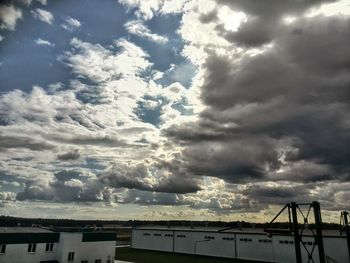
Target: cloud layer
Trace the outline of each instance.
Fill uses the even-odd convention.
[[[349,61],[350,17],[346,13],[339,15],[332,10],[343,5],[343,1],[276,1],[243,0],[129,1],[119,0],[120,7],[127,16],[117,27],[121,30],[106,41],[96,41],[87,21],[77,14],[59,15],[49,4],[43,9],[34,6],[27,11],[46,29],[51,28],[64,36],[64,45],[58,39],[37,33],[30,43],[52,48],[39,47],[46,52],[55,52],[50,67],[56,63],[66,70],[68,81],[63,79],[46,86],[33,83],[31,90],[12,89],[0,94],[0,199],[8,211],[15,211],[10,205],[35,204],[40,211],[40,202],[51,205],[91,205],[96,213],[105,206],[120,206],[128,216],[200,218],[204,217],[229,219],[233,216],[246,218],[256,212],[256,221],[265,221],[278,205],[291,201],[306,202],[319,199],[330,221],[335,210],[348,209],[350,168],[348,160],[350,155]],[[18,6],[3,6],[0,13],[2,30],[16,33],[16,24],[23,15]],[[178,21],[178,28],[169,33],[168,26]]]

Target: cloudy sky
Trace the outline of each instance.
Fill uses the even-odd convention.
[[[102,0],[51,1],[47,0],[1,1],[0,8],[0,213],[13,216],[92,219],[172,219],[269,221],[280,207],[289,201],[304,202],[319,200],[324,213],[324,220],[338,222],[340,209],[350,209],[350,5],[349,1],[310,0]]]

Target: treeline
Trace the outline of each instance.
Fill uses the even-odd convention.
[[[286,229],[289,227],[289,223],[274,223],[271,225],[267,223],[251,223],[243,221],[221,222],[223,221],[197,221],[175,220],[163,220],[159,221],[143,220],[130,220],[126,221],[116,220],[84,220],[62,219],[29,218],[25,218],[5,216],[0,216],[0,227],[10,227],[21,226],[28,227],[38,225],[36,226],[53,227],[106,227],[110,226],[117,227],[132,227],[150,225],[172,226],[201,227],[246,228],[271,228]],[[339,224],[329,223],[323,223],[323,229],[338,229],[340,228]]]

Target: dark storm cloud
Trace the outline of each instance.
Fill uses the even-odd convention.
[[[202,99],[206,106],[197,122],[174,125],[164,132],[168,138],[185,146],[181,156],[183,164],[190,173],[222,178],[231,183],[238,183],[250,181],[293,181],[297,182],[342,181],[349,179],[350,133],[350,102],[350,53],[347,43],[350,43],[350,19],[346,17],[329,17],[319,16],[310,18],[302,18],[290,24],[283,25],[283,29],[274,36],[274,46],[261,53],[254,56],[245,55],[236,60],[210,52],[205,65],[204,83],[201,88]],[[272,6],[272,10],[262,10],[263,6],[255,1],[236,1],[243,7],[245,2],[250,6],[246,8],[251,13],[265,12],[259,17],[264,17],[275,9],[283,6],[283,13],[293,13],[304,9],[298,6],[294,7],[292,3],[298,1],[288,1]],[[272,191],[278,196],[278,190],[268,188],[266,192]],[[257,7],[249,5],[255,2]]]
[[[34,181],[30,181],[25,184],[25,189],[24,187],[23,191],[18,193],[16,199],[20,201],[29,200],[43,200],[47,201],[52,200],[55,198],[55,194],[53,190],[49,187],[43,184]]]
[[[125,141],[125,140],[114,137],[116,136],[106,135],[72,135],[74,136],[67,135],[63,135],[65,134],[59,135],[52,134],[50,135],[44,135],[45,138],[49,140],[55,141],[60,143],[78,145],[92,145],[104,147],[132,147],[132,145]]]
[[[88,202],[107,201],[107,197],[104,192],[104,188],[97,179],[88,178],[79,172],[71,170],[64,170],[54,174],[54,178],[48,182],[44,181],[27,181],[23,190],[17,194],[17,200],[23,201],[24,200],[35,200],[61,202],[65,203],[68,202]]]
[[[130,166],[122,165],[114,166],[113,169],[103,174],[98,178],[106,185],[115,188],[123,188],[154,192],[181,193],[190,193],[195,192],[201,189],[199,185],[199,181],[194,178],[176,173],[166,176],[162,175],[156,179],[156,182],[152,180],[154,176],[149,169],[149,168],[142,164],[139,164],[134,166]]]
[[[216,20],[217,18],[217,9],[215,9],[210,12],[206,14],[202,14],[199,18],[200,22],[203,23],[209,23]]]
[[[218,177],[226,180],[226,181],[235,183],[247,181],[263,179],[265,172],[265,165],[270,164],[272,165],[275,160],[276,162],[277,154],[269,143],[263,139],[247,138],[238,138],[234,141],[224,142],[205,142],[197,143],[187,148],[183,152],[183,158],[185,159],[188,170],[194,174],[204,175]]]
[[[58,160],[65,161],[75,160],[79,159],[81,155],[80,156],[79,150],[75,149],[76,150],[71,151],[61,154],[60,153],[57,157]]]
[[[259,46],[273,40],[278,33],[282,17],[286,15],[296,15],[301,14],[312,7],[316,7],[323,3],[334,2],[334,0],[305,0],[301,1],[295,0],[284,0],[286,1],[272,0],[263,1],[255,0],[236,0],[232,1],[228,0],[216,0],[218,3],[227,5],[236,11],[242,11],[248,15],[248,21],[240,26],[237,32],[228,32],[221,26],[218,27],[219,32],[228,40],[237,44],[248,46]]]
[[[26,148],[35,151],[51,150],[55,148],[55,146],[46,142],[41,140],[37,140],[29,137],[20,136],[16,136],[4,135],[0,133],[0,150],[4,150],[14,148]]]
[[[194,193],[202,189],[199,185],[198,181],[194,178],[187,176],[186,177],[177,175],[173,175],[168,177],[160,179],[158,185],[152,189],[157,192],[172,193],[184,194],[188,193]]]
[[[314,187],[313,185],[309,185],[308,184],[306,188],[305,185],[293,186],[278,185],[272,186],[260,185],[254,185],[256,186],[251,186],[242,192],[248,199],[252,200],[256,200],[262,204],[284,204],[292,201],[299,202],[308,202],[313,201],[311,197],[310,192]]]

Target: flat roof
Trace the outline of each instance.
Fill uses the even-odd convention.
[[[54,233],[54,232],[48,229],[46,229],[38,227],[0,227],[0,233]]]
[[[266,235],[270,232],[266,232],[264,228],[239,228],[217,227],[203,227],[193,226],[195,227],[187,226],[159,226],[151,225],[149,226],[142,226],[132,228],[136,230],[170,231],[177,231],[200,232],[206,232],[221,233],[244,234],[253,234]],[[341,237],[344,236],[345,238],[345,234],[341,235],[340,230],[332,230],[326,229],[322,230],[323,236]],[[307,236],[312,236],[312,231],[306,228],[302,233]],[[273,233],[273,235],[281,235],[288,236],[288,234],[277,233],[279,229],[276,229],[276,233]],[[314,229],[314,233],[316,233],[315,231]]]

